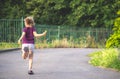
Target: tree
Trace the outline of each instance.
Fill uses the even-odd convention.
[[[29,2],[27,2],[27,9],[30,13],[30,15],[33,15],[35,17],[37,22],[43,24],[49,24],[60,25],[65,23],[65,20],[67,20],[66,17],[70,12],[70,8],[68,7],[68,3],[72,0],[66,0],[68,1],[64,0],[48,0],[50,1],[44,0],[33,0]]]
[[[26,1],[25,3],[26,0],[6,0],[8,1],[4,0],[1,0],[0,7],[1,8],[0,11],[0,16],[1,14],[0,19],[5,19],[3,18],[8,19],[13,19],[18,18],[16,19],[23,17],[25,14],[25,9],[24,8],[26,4]]]
[[[70,2],[72,10],[73,11],[69,17],[68,16],[69,22],[72,26],[73,25],[81,26],[85,26],[89,27],[87,26],[96,27],[105,27],[112,26],[113,24],[114,19],[116,10],[117,10],[116,8],[118,0],[114,1],[116,0],[112,1],[114,0],[105,0],[107,1],[103,0],[72,0],[71,4]],[[72,18],[74,19],[71,19]]]
[[[38,24],[42,24],[57,25],[67,25],[71,26],[88,27],[112,27],[113,25],[114,19],[116,16],[115,14],[118,9],[120,8],[119,3],[120,3],[119,0],[17,0],[19,1],[11,0],[2,0],[0,4],[1,11],[0,14],[1,15],[0,18],[19,18],[29,16],[34,16],[35,19]]]

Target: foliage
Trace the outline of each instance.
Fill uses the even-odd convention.
[[[87,26],[94,27],[109,27],[113,26],[113,22],[115,17],[116,17],[115,15],[116,11],[120,8],[119,5],[120,1],[118,0],[19,0],[13,1],[15,0],[2,0],[0,4],[0,18],[19,18],[29,16],[34,16],[35,19],[37,23],[42,24],[59,25],[67,25],[83,27],[89,27]]]
[[[116,48],[120,48],[120,32],[119,34],[115,33],[112,35],[111,36],[107,41],[106,46],[108,48],[112,47]]]
[[[0,12],[0,16],[1,14],[0,19],[5,19],[10,18],[8,19],[13,19],[17,18],[17,19],[22,17],[24,14],[24,10],[25,12],[24,8],[26,4],[26,1],[25,3],[26,0],[16,0],[18,1],[14,0],[6,0],[8,1],[4,0],[1,0],[0,5],[0,9],[1,7]],[[22,4],[22,5],[21,6],[21,4]]]
[[[95,66],[97,66],[107,68],[111,68],[115,69],[120,70],[120,66],[119,53],[117,49],[106,49],[101,51],[100,51],[90,54],[89,55],[91,59],[89,62],[90,63],[94,65]]]
[[[115,47],[120,48],[120,17],[119,17],[115,19],[115,21],[113,29],[114,32],[107,41],[106,46],[107,48],[111,47]],[[118,11],[117,13],[119,16],[120,11]]]

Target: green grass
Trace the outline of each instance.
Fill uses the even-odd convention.
[[[4,42],[0,43],[0,50],[7,49],[15,48],[19,48],[21,46],[19,44],[15,43],[9,43]]]
[[[106,68],[110,68],[120,71],[120,64],[119,53],[118,49],[104,49],[104,50],[92,53],[93,54],[89,54],[89,55],[91,59],[89,62],[90,63],[95,66],[98,66]]]

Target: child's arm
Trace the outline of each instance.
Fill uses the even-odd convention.
[[[35,30],[33,33],[35,37],[41,37],[46,35],[47,31],[46,31],[41,34],[38,34]]]
[[[25,33],[24,31],[18,41],[18,44],[20,44],[23,37],[24,37]]]

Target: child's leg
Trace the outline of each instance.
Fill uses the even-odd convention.
[[[25,44],[23,44],[22,47],[22,58],[25,59],[28,57],[29,51],[28,46]]]
[[[33,51],[29,50],[29,70],[32,70],[33,60]]]
[[[34,44],[29,44],[29,70],[28,74],[33,74],[32,68],[33,62],[33,56],[34,48]]]
[[[22,54],[22,58],[25,59],[28,57],[28,52],[24,52],[23,50]]]

